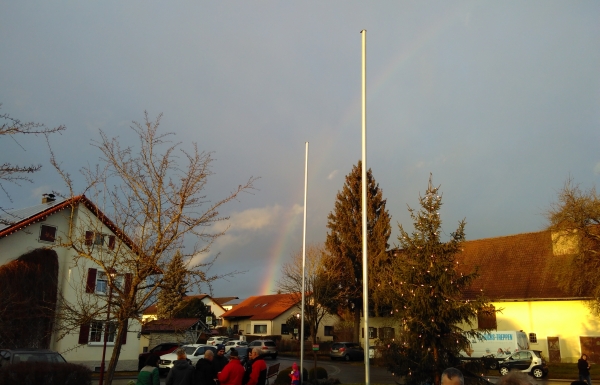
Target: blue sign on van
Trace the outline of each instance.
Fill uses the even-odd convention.
[[[497,340],[498,341],[509,340],[513,340],[513,336],[512,334],[504,333],[497,333],[491,334],[484,334],[484,339],[487,340],[493,341]]]

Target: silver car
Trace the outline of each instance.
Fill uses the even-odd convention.
[[[248,343],[248,348],[251,349],[258,347],[261,351],[260,355],[264,356],[269,355],[271,358],[276,359],[278,353],[276,345],[274,341],[270,340],[256,340]]]

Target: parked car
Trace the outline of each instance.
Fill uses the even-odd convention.
[[[214,336],[208,338],[207,343],[209,345],[214,345],[223,344],[228,341],[228,338],[224,336]]]
[[[247,347],[248,343],[247,341],[241,340],[229,340],[224,344],[226,354],[231,348],[246,347]]]
[[[147,352],[140,354],[138,360],[138,371],[143,368],[147,359],[150,354],[154,354],[160,356],[172,352],[183,344],[175,342],[170,342],[168,343],[163,343],[158,345],[151,349]]]
[[[249,354],[251,350],[252,349],[247,346],[239,346],[241,347],[236,347],[234,348],[238,353],[239,358],[242,365],[244,365],[245,362],[249,360]],[[230,350],[225,353],[225,355],[229,360],[230,358],[231,350]]]
[[[257,346],[261,351],[261,355],[269,355],[271,358],[276,359],[278,354],[277,348],[275,342],[271,340],[256,340],[248,343],[248,348],[252,349]]]
[[[67,362],[60,353],[46,349],[0,349],[0,367],[21,362],[40,362],[61,363],[65,363]]]
[[[538,350],[523,350],[514,353],[498,364],[500,375],[506,375],[512,370],[517,370],[530,374],[536,378],[542,378],[548,374],[548,367],[546,361],[543,357],[542,352]]]
[[[353,360],[364,360],[364,350],[358,343],[348,342],[340,342],[331,344],[330,356],[331,360],[339,359],[348,361]]]
[[[206,350],[212,350],[216,355],[217,351],[215,346],[208,345],[204,344],[191,344],[182,346],[186,353],[187,357],[191,364],[195,366],[198,360],[203,357]],[[172,353],[165,354],[160,357],[159,364],[159,372],[164,373],[169,371],[173,366],[173,361],[177,360],[177,356],[174,352],[170,352]]]

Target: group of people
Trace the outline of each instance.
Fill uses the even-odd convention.
[[[243,367],[238,351],[232,348],[228,359],[225,355],[225,349],[223,345],[218,345],[216,356],[213,351],[207,349],[203,358],[199,359],[194,368],[188,359],[184,348],[176,349],[177,360],[173,361],[173,365],[168,374],[166,380],[166,385],[222,385],[266,385],[267,366],[264,360],[260,355],[260,349],[254,348],[249,353],[249,359]],[[159,357],[155,355],[149,355],[145,365],[139,373],[136,385],[160,385],[158,366]]]

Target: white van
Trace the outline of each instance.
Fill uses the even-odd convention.
[[[466,360],[484,359],[484,361],[490,369],[497,369],[498,362],[505,359],[515,352],[529,349],[529,342],[527,334],[522,331],[496,331],[488,333],[484,333],[481,340],[475,338],[471,340],[470,348],[460,352],[461,356]]]

